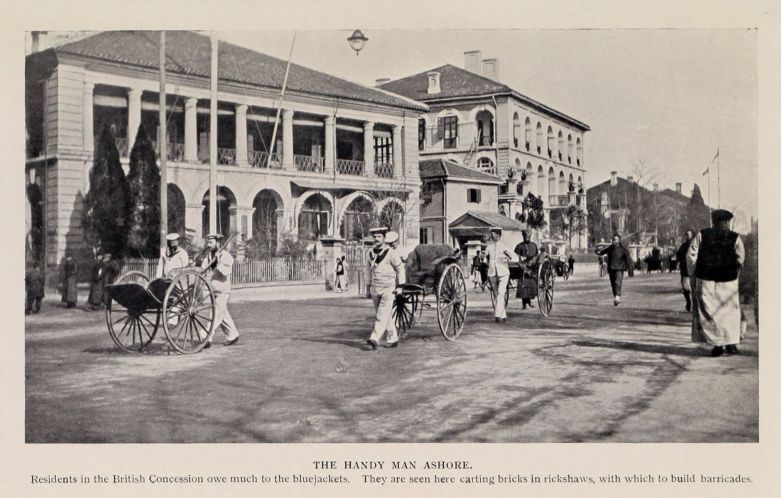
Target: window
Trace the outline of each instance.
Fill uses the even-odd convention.
[[[429,228],[421,227],[419,231],[419,239],[420,244],[428,244],[428,232]]]
[[[479,189],[468,189],[467,192],[467,202],[472,203],[480,203],[481,201],[481,190]]]
[[[484,157],[478,160],[477,165],[477,169],[483,172],[490,174],[495,174],[494,167],[493,163],[490,158]]]
[[[457,148],[458,126],[458,120],[457,116],[448,116],[440,119],[440,130],[444,148]]]
[[[374,139],[374,164],[392,164],[393,160],[392,153],[392,141],[391,137],[376,136]]]
[[[425,150],[426,134],[426,123],[424,119],[419,119],[418,128],[418,146],[419,150]]]

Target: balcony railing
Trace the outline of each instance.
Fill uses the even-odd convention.
[[[184,161],[185,154],[184,150],[184,144],[176,143],[168,143],[166,147],[166,156],[167,160],[176,162],[180,162]],[[159,159],[160,153],[159,146],[157,142],[153,142],[154,147],[156,154]]]
[[[225,148],[218,148],[218,164],[223,165],[236,165],[236,153],[235,149]]]
[[[358,176],[363,176],[365,173],[364,161],[353,160],[337,159],[336,164],[336,171],[338,174]]]
[[[374,170],[375,168],[375,175],[379,177],[386,178],[393,178],[393,173],[394,167],[393,163],[389,163],[375,163]]]
[[[119,152],[120,157],[128,157],[129,150],[128,147],[128,139],[126,138],[116,137],[115,142],[116,146]]]
[[[282,165],[281,158],[278,153],[274,153],[271,162],[268,161],[269,157],[268,152],[262,151],[248,151],[248,161],[251,167],[262,168],[281,169]]]
[[[303,155],[294,155],[294,162],[297,170],[300,171],[321,173],[324,172],[324,161],[322,157],[315,157]]]

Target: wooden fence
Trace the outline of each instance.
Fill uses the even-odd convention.
[[[324,261],[305,258],[295,258],[275,257],[255,261],[249,260],[235,261],[231,278],[233,283],[254,283],[298,281],[316,281],[324,278]],[[149,277],[154,277],[158,264],[158,258],[148,260],[126,260],[121,269],[122,273],[132,270],[140,271]]]

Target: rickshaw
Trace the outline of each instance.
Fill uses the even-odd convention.
[[[537,299],[537,307],[541,314],[547,317],[553,308],[555,280],[555,270],[550,256],[544,255],[538,263],[526,271],[520,263],[512,261],[508,263],[510,274],[504,299],[505,308],[508,306],[510,293],[515,294],[520,285],[521,291],[520,299]],[[489,287],[492,306],[495,307],[496,293],[489,278]]]

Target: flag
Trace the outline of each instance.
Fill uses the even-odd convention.
[[[715,160],[719,158],[719,150],[717,147],[717,151],[715,155],[712,160],[712,162],[717,161]]]
[[[709,174],[709,166],[702,174],[702,176],[707,175],[705,174]]]

